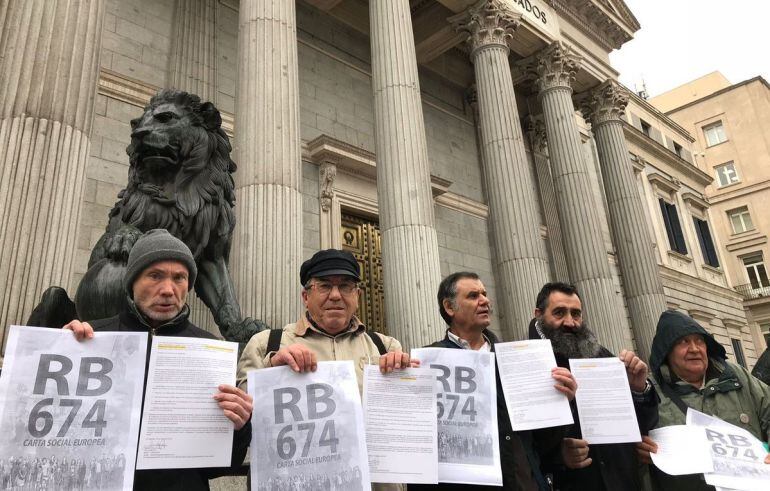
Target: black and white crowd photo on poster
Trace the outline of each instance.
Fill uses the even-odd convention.
[[[42,454],[35,457],[10,457],[6,459],[0,460],[0,490],[19,491],[56,491],[60,490],[67,491],[121,489],[126,469],[126,459],[123,453],[116,455],[102,455],[101,458],[93,457],[89,460],[63,457],[58,460],[56,455],[48,455]]]

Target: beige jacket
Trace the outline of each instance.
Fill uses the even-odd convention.
[[[332,336],[317,329],[303,315],[300,320],[293,324],[289,324],[284,327],[280,347],[282,348],[292,344],[299,343],[311,349],[317,356],[318,361],[334,361],[353,360],[360,392],[362,392],[364,366],[368,364],[378,364],[380,355],[377,347],[365,332],[365,326],[354,316],[351,328],[339,334]],[[273,354],[266,352],[270,330],[265,330],[252,337],[242,353],[238,366],[237,383],[240,388],[246,391],[247,372],[252,370],[270,367],[270,359]],[[380,334],[373,334],[381,337],[384,345],[389,352],[402,350],[401,344],[394,338]]]
[[[362,394],[363,374],[364,366],[368,364],[379,364],[380,352],[365,331],[365,327],[355,316],[351,328],[334,337],[314,328],[304,313],[300,320],[293,324],[284,326],[280,346],[282,348],[295,343],[300,343],[315,352],[319,361],[332,361],[353,360],[360,392]],[[253,336],[243,351],[238,365],[237,384],[243,390],[247,390],[247,373],[252,370],[270,367],[270,358],[275,352],[266,352],[270,330],[265,330]],[[389,352],[402,350],[401,344],[394,338],[379,334],[372,334],[381,336],[384,345]],[[405,486],[397,484],[372,484],[372,491],[403,491]]]

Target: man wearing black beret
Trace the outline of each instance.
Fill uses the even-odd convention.
[[[379,364],[381,371],[386,372],[417,365],[417,361],[410,360],[409,354],[402,352],[401,344],[394,338],[374,332],[367,332],[365,325],[355,316],[359,298],[360,266],[350,252],[334,249],[326,249],[316,253],[302,265],[300,270],[301,294],[306,310],[297,322],[287,325],[281,330],[263,331],[253,336],[242,353],[238,369],[238,384],[245,389],[248,370],[287,365],[297,372],[315,371],[318,361],[353,360],[360,390],[362,385],[364,367],[368,364]]]

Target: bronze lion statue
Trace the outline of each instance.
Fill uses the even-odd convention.
[[[152,98],[141,116],[131,121],[131,142],[126,149],[130,163],[127,186],[118,195],[118,200],[110,212],[106,230],[92,250],[87,271],[78,288],[73,307],[65,291],[58,287],[48,288],[27,325],[62,326],[74,318],[89,320],[114,316],[123,309],[127,301],[122,282],[128,255],[136,240],[148,229],[163,228],[186,243],[194,255],[198,269],[195,292],[210,310],[222,334],[226,339],[245,343],[258,331],[268,328],[262,322],[242,317],[228,266],[232,235],[235,226],[234,205],[235,200],[233,175],[237,165],[230,159],[231,145],[221,125],[221,115],[214,105],[186,92],[165,89]]]

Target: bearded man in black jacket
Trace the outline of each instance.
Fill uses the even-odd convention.
[[[149,230],[137,240],[129,254],[124,284],[128,298],[128,308],[115,317],[87,322],[73,321],[63,327],[73,331],[77,339],[81,341],[92,338],[95,331],[149,332],[146,368],[149,364],[151,336],[169,336],[216,339],[213,335],[191,323],[188,319],[190,310],[186,302],[187,293],[192,289],[197,275],[197,269],[192,253],[183,242],[162,229]],[[251,427],[252,397],[236,387],[221,384],[218,392],[213,395],[226,417],[232,421],[235,429],[230,468],[204,468],[135,470],[133,487],[137,490],[175,490],[184,491],[209,490],[209,479],[228,474],[242,464],[251,438]]]
[[[576,403],[572,400],[570,404],[575,423],[567,427],[560,449],[541,456],[543,473],[553,476],[554,489],[562,491],[574,490],[611,491],[622,489],[635,490],[641,487],[634,443],[590,445],[582,437]],[[544,285],[536,299],[535,318],[530,322],[529,333],[531,339],[551,339],[558,367],[569,368],[569,359],[614,357],[612,353],[599,343],[595,334],[587,327],[583,317],[582,302],[574,286],[563,283],[555,282]],[[658,423],[658,399],[651,383],[647,380],[648,366],[630,350],[622,350],[619,357],[625,366],[641,433],[645,434]]]

